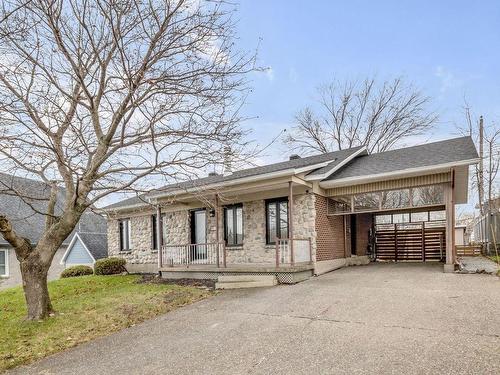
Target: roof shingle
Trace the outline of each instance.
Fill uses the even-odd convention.
[[[412,168],[425,167],[474,159],[479,158],[476,149],[470,136],[462,137],[410,147],[392,150],[358,157],[342,168],[324,180],[337,180],[346,178],[379,174],[399,171]]]

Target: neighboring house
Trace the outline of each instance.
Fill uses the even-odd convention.
[[[455,245],[457,246],[461,246],[468,245],[469,243],[467,233],[467,226],[465,225],[456,225],[455,228]]]
[[[293,156],[287,161],[169,185],[106,207],[108,218],[108,254],[127,258],[127,266],[131,272],[161,272],[163,277],[178,277],[216,278],[220,275],[249,274],[275,274],[281,282],[294,282],[347,265],[366,263],[371,259],[378,261],[443,261],[446,271],[453,271],[456,259],[454,240],[454,205],[467,202],[469,166],[478,162],[478,155],[470,136],[369,155],[363,146],[304,158]]]
[[[472,236],[474,242],[482,245],[486,253],[490,255],[495,255],[494,242],[496,242],[498,248],[500,248],[500,197],[496,197],[489,201],[483,202],[485,214],[476,218],[475,217]]]
[[[31,243],[36,244],[44,229],[46,216],[42,214],[47,209],[47,199],[50,193],[50,186],[40,181],[0,173],[0,214],[5,215],[10,219],[14,228],[19,235],[29,239]],[[22,283],[19,265],[15,252],[0,234],[0,288],[18,285]],[[91,212],[85,212],[82,216],[75,231],[90,233],[106,233],[106,218]],[[56,253],[49,271],[48,279],[57,279],[65,267],[61,262],[73,234],[71,234]],[[64,190],[58,191],[58,198],[56,208],[56,213],[60,211],[64,201]],[[17,195],[12,192],[16,191]]]
[[[93,267],[97,260],[107,257],[107,233],[96,233],[76,232],[73,236],[62,258],[60,263],[65,266],[65,268],[78,265],[85,265]]]

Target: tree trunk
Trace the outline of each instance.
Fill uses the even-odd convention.
[[[36,257],[29,257],[23,260],[22,260],[20,265],[23,282],[23,286],[27,307],[28,314],[27,319],[30,320],[40,320],[48,317],[53,311],[49,295],[47,283],[47,276],[50,265],[45,265]]]

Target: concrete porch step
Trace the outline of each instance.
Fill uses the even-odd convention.
[[[274,275],[221,275],[220,277],[219,275],[217,281],[222,283],[231,282],[267,282],[272,283],[276,282],[276,276]]]
[[[237,275],[233,276],[219,276],[218,281],[215,285],[216,289],[234,289],[245,288],[268,287],[277,285],[277,281],[276,276],[272,275]]]

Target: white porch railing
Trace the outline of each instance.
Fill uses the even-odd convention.
[[[191,244],[177,245],[163,245],[158,258],[158,264],[160,268],[165,267],[184,266],[188,267],[191,265],[212,265],[218,267],[227,267],[226,261],[227,257],[225,242],[218,243]],[[311,240],[308,238],[296,238],[292,239],[284,238],[282,239],[276,239],[276,267],[285,266],[293,266],[299,264],[312,264],[312,253]]]
[[[191,244],[179,245],[163,245],[159,260],[159,267],[172,267],[177,265],[181,265],[189,267],[189,265],[214,265],[218,267],[226,267],[226,252],[224,242],[218,243]]]
[[[296,264],[312,263],[312,249],[311,242],[310,238],[295,238],[291,239],[288,238],[276,239],[276,267],[279,267],[281,265],[290,265],[292,266]]]

